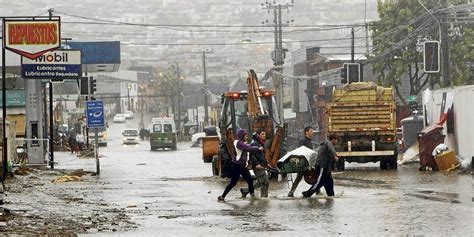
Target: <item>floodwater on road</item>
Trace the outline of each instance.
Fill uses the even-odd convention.
[[[286,197],[289,190],[287,177],[271,181],[269,198],[254,200],[240,198],[239,187],[246,186],[245,182],[241,182],[227,195],[225,203],[218,203],[217,199],[229,181],[212,175],[211,164],[202,162],[200,147],[191,147],[191,143],[179,143],[177,151],[150,151],[149,143],[142,141],[137,145],[121,145],[121,133],[124,128],[133,127],[132,120],[124,124],[113,124],[109,129],[109,146],[99,149],[101,173],[99,177],[87,176],[87,182],[57,184],[64,188],[58,190],[73,195],[78,192],[82,194],[87,193],[82,202],[105,204],[104,213],[114,207],[117,214],[108,218],[125,215],[113,232],[108,229],[85,229],[77,234],[89,234],[135,236],[222,236],[259,235],[298,236],[306,234],[325,235],[472,235],[473,200],[472,195],[472,177],[451,172],[419,172],[417,164],[399,166],[398,170],[380,171],[377,164],[346,164],[347,171],[334,173],[336,198],[326,198],[325,193],[311,198],[302,198],[301,193],[310,187],[307,183],[301,182],[293,198]],[[56,152],[57,169],[80,169],[95,172],[95,159],[79,159],[74,155],[63,152]],[[92,211],[101,212],[98,208],[89,209],[94,205],[85,205],[80,212],[88,213]],[[62,204],[61,210],[73,209],[78,207]]]

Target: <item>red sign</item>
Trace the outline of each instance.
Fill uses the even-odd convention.
[[[3,38],[4,46],[7,49],[30,59],[34,59],[49,51],[56,49],[60,47],[60,19],[44,20],[15,20],[5,19],[4,29],[3,30],[4,34]]]

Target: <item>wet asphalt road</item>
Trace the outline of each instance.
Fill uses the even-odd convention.
[[[215,236],[256,235],[299,236],[308,234],[315,235],[457,235],[472,235],[473,199],[472,192],[473,184],[471,175],[448,174],[437,172],[419,172],[416,164],[401,166],[395,171],[380,171],[377,164],[348,164],[346,172],[334,173],[336,198],[327,200],[323,195],[307,199],[301,198],[301,192],[309,187],[303,180],[293,198],[287,198],[288,184],[285,180],[271,182],[269,198],[252,201],[240,198],[238,187],[245,186],[243,181],[226,197],[226,203],[219,203],[215,200],[222,192],[228,181],[211,175],[210,165],[201,161],[201,148],[192,148],[190,143],[178,143],[178,151],[150,151],[149,142],[143,141],[137,145],[122,145],[121,131],[125,128],[138,128],[138,118],[123,124],[112,124],[108,130],[109,138],[108,147],[100,147],[101,163],[100,185],[93,186],[97,199],[119,208],[126,208],[126,214],[137,224],[137,228],[123,232],[100,233],[100,235],[147,236]],[[68,153],[56,152],[57,168],[95,170],[95,159],[78,159]]]

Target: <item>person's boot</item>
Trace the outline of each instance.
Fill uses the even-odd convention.
[[[251,200],[258,200],[258,198],[254,195],[256,194],[250,194],[251,196]]]
[[[308,191],[304,191],[303,193],[302,191],[302,194],[304,198],[308,198],[311,197],[312,193],[311,195]]]
[[[294,195],[293,191],[290,191],[287,196],[290,197],[294,197]]]
[[[246,197],[248,194],[249,193],[246,189],[242,188],[240,189],[241,195],[242,198],[246,198]]]
[[[268,185],[263,185],[261,188],[260,193],[260,197],[263,198],[268,198]]]
[[[225,201],[224,197],[220,196],[218,196],[217,200],[218,198],[218,202],[225,202]]]

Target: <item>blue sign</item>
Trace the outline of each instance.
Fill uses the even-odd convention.
[[[23,78],[28,79],[77,79],[81,78],[82,74],[81,59],[81,52],[77,50],[54,50],[56,51],[49,52],[37,58],[32,60],[27,58],[22,58],[21,70],[21,74]]]
[[[103,127],[105,126],[104,111],[103,101],[86,101],[86,113],[87,127],[90,128],[98,128]]]
[[[104,41],[102,42],[68,42],[67,44],[71,49],[80,50],[82,53],[82,64],[121,64],[120,51],[120,41]]]

